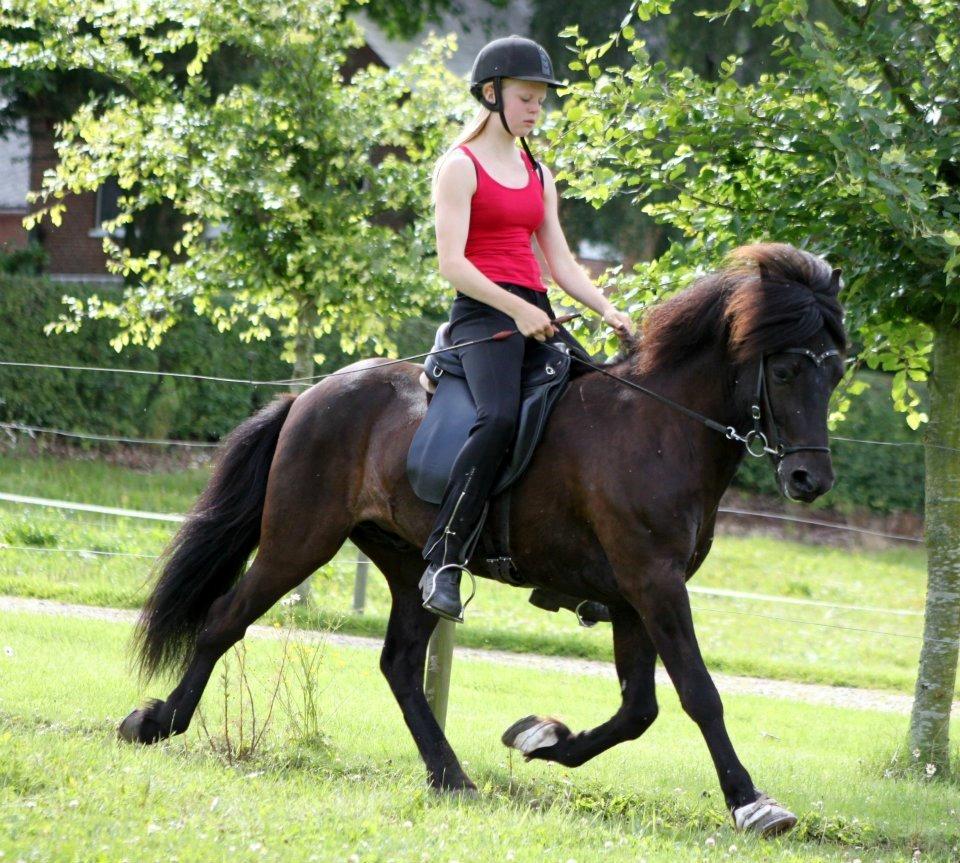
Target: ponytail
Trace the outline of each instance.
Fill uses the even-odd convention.
[[[436,188],[439,172],[447,157],[462,144],[466,144],[480,135],[492,114],[487,108],[481,107],[471,120],[466,123],[452,144],[438,159],[432,175],[432,202],[436,204]]]

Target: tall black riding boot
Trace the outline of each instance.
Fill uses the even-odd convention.
[[[460,598],[460,587],[461,577],[485,515],[485,499],[462,491],[442,534],[435,543],[429,554],[429,563],[419,583],[422,593],[423,607],[441,617],[462,624],[464,604]],[[480,508],[479,519],[476,513]]]

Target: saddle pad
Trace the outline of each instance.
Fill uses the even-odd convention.
[[[407,456],[407,476],[417,496],[426,501],[437,504],[441,502],[455,460],[467,439],[476,419],[476,407],[466,379],[452,374],[442,374],[439,379],[426,414],[413,439]],[[567,355],[553,354],[550,363],[554,371],[546,380],[523,388],[517,429],[513,443],[490,496],[497,494],[513,484],[527,466],[542,435],[550,412],[568,383],[571,360]]]

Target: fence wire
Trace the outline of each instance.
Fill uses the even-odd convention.
[[[781,602],[798,605],[805,605],[828,609],[897,616],[910,615],[922,616],[922,613],[904,610],[830,603],[819,601],[760,594],[753,594],[691,586],[687,590],[692,594],[699,594],[709,598],[732,599],[743,599],[751,601],[776,603]],[[922,640],[921,636],[835,624],[729,609],[708,608],[698,605],[693,610],[710,613],[737,615],[810,626],[822,627],[871,634],[880,636]],[[24,546],[0,542],[0,550],[42,553],[57,553],[87,555],[110,558],[135,558],[156,561],[160,555],[64,547]],[[324,565],[353,565],[369,561],[333,559]],[[956,644],[956,640],[936,640],[937,643]]]

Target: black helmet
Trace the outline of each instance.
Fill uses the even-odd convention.
[[[514,34],[491,42],[484,46],[477,55],[471,71],[470,92],[486,109],[499,114],[504,129],[512,135],[504,114],[501,90],[501,82],[503,77],[544,83],[553,88],[563,86],[562,82],[556,80],[551,60],[545,49],[535,41]],[[520,136],[521,143],[537,170],[542,186],[544,181],[541,168],[534,158],[524,137]],[[495,101],[490,103],[483,95],[482,88],[487,81],[493,81]]]
[[[482,48],[475,59],[471,73],[471,92],[479,101],[492,110],[497,110],[496,106],[486,102],[482,95],[482,85],[488,81],[496,81],[503,78],[511,78],[541,82],[553,87],[560,87],[563,83],[555,79],[552,62],[545,49],[534,40],[514,35],[491,41]]]

